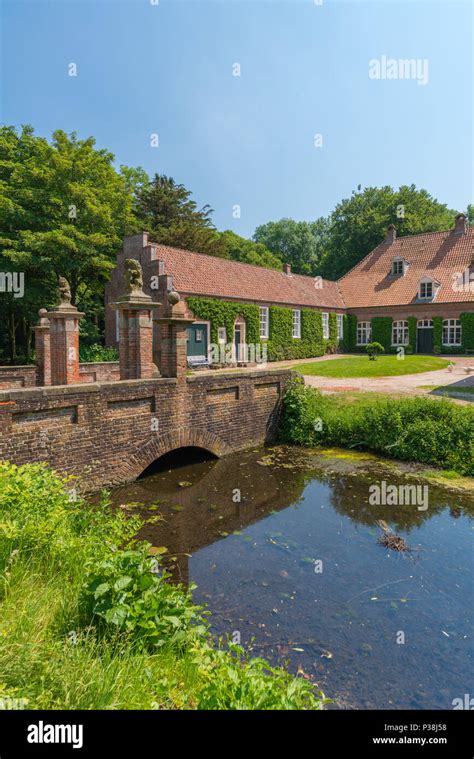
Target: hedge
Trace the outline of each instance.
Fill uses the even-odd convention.
[[[372,451],[394,458],[422,463],[455,470],[461,474],[474,475],[474,409],[466,406],[460,406],[447,399],[433,399],[421,397],[379,400],[341,405],[337,397],[324,396],[314,388],[304,386],[301,380],[295,380],[285,395],[279,435],[283,442],[308,446],[323,445],[334,445]]]

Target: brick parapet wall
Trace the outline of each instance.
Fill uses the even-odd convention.
[[[259,372],[190,377],[183,384],[172,378],[96,383],[79,385],[23,388],[0,391],[0,459],[19,464],[44,461],[58,471],[78,476],[78,489],[85,491],[134,480],[151,463],[169,450],[185,446],[201,447],[219,456],[262,443],[272,437],[277,423],[283,392],[293,373],[285,370],[269,370]]]
[[[0,390],[32,387],[36,387],[36,369],[34,365],[17,366],[0,366]],[[90,363],[84,363],[79,365],[79,383],[104,382],[119,380],[119,362],[92,362]]]

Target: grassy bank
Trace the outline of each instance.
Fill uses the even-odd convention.
[[[405,355],[402,360],[396,356],[380,356],[374,361],[369,360],[368,356],[363,355],[345,358],[307,363],[293,366],[292,369],[306,375],[323,376],[333,378],[355,378],[366,377],[399,376],[407,374],[415,374],[447,368],[450,361],[432,356],[412,355]]]
[[[343,394],[324,396],[314,388],[304,386],[300,380],[295,380],[285,396],[281,429],[281,438],[285,442],[308,446],[327,445],[367,450],[404,461],[420,462],[466,475],[474,475],[474,408],[457,405],[447,399],[413,398],[391,398],[368,393],[355,399]]]
[[[306,679],[294,677],[281,668],[272,668],[263,659],[248,659],[240,646],[215,646],[209,635],[205,610],[193,605],[192,590],[172,585],[149,544],[133,540],[141,522],[111,511],[106,501],[92,510],[79,500],[70,501],[68,483],[40,464],[17,467],[0,461],[0,697],[6,704],[19,703],[27,709],[318,709],[323,707],[322,697]]]

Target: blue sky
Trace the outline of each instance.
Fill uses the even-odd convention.
[[[123,3],[118,0],[2,0],[2,123],[18,125],[31,122],[37,134],[48,136],[57,128],[96,138],[98,146],[112,150],[118,164],[141,165],[150,173],[166,173],[193,191],[196,202],[213,206],[215,226],[251,236],[257,225],[286,216],[310,221],[329,212],[358,185],[416,184],[459,211],[472,201],[472,9],[469,3],[445,2],[324,1],[320,6],[309,0],[228,1],[138,0]],[[409,58],[428,60],[428,82],[425,86],[412,79],[369,79],[369,61],[384,55],[397,60]],[[68,76],[68,64],[76,63],[77,77]],[[159,147],[151,147],[150,135],[158,133]],[[232,76],[234,63],[240,64],[241,77]],[[315,147],[314,134],[322,134],[322,147]],[[233,207],[239,204],[241,217],[234,218]]]

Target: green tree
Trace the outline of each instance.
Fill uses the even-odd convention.
[[[311,275],[315,273],[318,267],[319,261],[325,249],[328,227],[326,219],[321,218],[314,222],[295,221],[286,217],[276,222],[269,222],[260,226],[255,230],[254,237],[255,241],[262,244],[283,261],[291,264],[292,270],[296,273]]]
[[[271,252],[262,244],[242,237],[230,230],[220,233],[221,240],[224,244],[225,256],[232,260],[280,270],[282,269],[282,260]]]
[[[109,151],[96,149],[94,138],[79,140],[74,132],[69,135],[59,130],[53,133],[51,141],[35,135],[31,126],[26,126],[19,132],[13,127],[1,127],[0,133],[0,271],[23,271],[25,279],[25,298],[14,299],[11,295],[0,294],[0,315],[3,322],[8,324],[8,351],[11,362],[15,360],[19,343],[23,354],[28,354],[30,327],[36,320],[38,308],[52,306],[56,300],[58,275],[66,277],[70,283],[73,303],[87,309],[93,302],[97,305],[103,297],[103,287],[115,262],[115,256],[125,234],[135,228],[132,210],[132,195],[125,178],[116,171],[113,165],[114,156]]]
[[[371,187],[352,193],[351,197],[340,202],[336,207],[329,220],[329,230],[326,242],[326,251],[322,258],[318,273],[330,279],[337,279],[348,271],[384,240],[387,227],[390,223],[396,224],[398,236],[445,230],[453,226],[455,212],[437,201],[425,190],[419,190],[413,185],[405,185],[396,190],[388,186],[380,188]]]
[[[138,220],[144,230],[148,231],[154,240],[159,243],[217,256],[225,256],[225,246],[212,222],[212,209],[207,205],[200,209],[191,197],[192,193],[181,184],[177,184],[171,177],[155,174],[153,179],[138,187],[136,194],[135,213]]]

